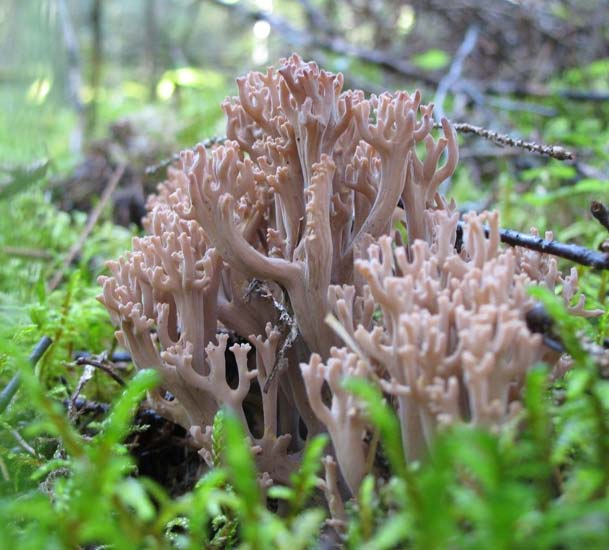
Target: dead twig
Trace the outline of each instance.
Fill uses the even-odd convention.
[[[19,433],[17,430],[14,429],[9,431],[22,448],[29,454],[36,458],[40,458],[38,454],[32,446],[28,444],[25,440]]]
[[[485,128],[465,123],[451,123],[457,133],[468,134],[473,134],[485,139],[499,147],[510,147],[528,150],[530,152],[554,158],[558,160],[575,160],[575,154],[561,146],[547,145],[534,142],[528,142],[518,138],[514,138],[506,134],[501,134]],[[146,169],[146,175],[151,176],[156,175],[173,163],[179,161],[180,155],[177,153],[170,158],[164,160],[155,165],[151,166]],[[207,139],[202,142],[206,148],[215,144],[221,144],[226,140],[226,136],[218,136]],[[439,123],[435,123],[434,127],[438,129],[442,127]]]
[[[43,260],[45,261],[54,259],[54,255],[45,250],[36,249],[28,248],[21,248],[9,246],[0,247],[0,252],[5,255],[37,260]]]
[[[146,167],[145,173],[148,178],[153,178],[157,176],[162,172],[164,172],[170,165],[180,161],[180,153],[176,153],[169,158],[162,160],[156,164]],[[215,145],[221,145],[227,140],[226,136],[216,136],[205,139],[201,143],[205,148]],[[194,148],[186,150],[194,150]]]
[[[77,415],[77,410],[75,406],[76,401],[80,395],[85,385],[92,379],[94,372],[94,367],[90,365],[86,365],[84,371],[81,376],[77,385],[69,401],[67,413],[68,413],[68,417],[73,423],[76,419]]]
[[[18,370],[13,376],[6,386],[0,393],[0,414],[5,410],[18,390],[21,382],[20,373]],[[29,357],[30,364],[34,366],[50,346],[52,344],[52,340],[47,336],[43,336],[31,353]]]
[[[440,81],[438,85],[434,101],[435,106],[434,113],[434,117],[438,123],[445,117],[444,106],[445,99],[447,94],[460,78],[465,60],[471,54],[475,47],[479,36],[479,27],[473,23],[468,29],[462,42],[455,55],[448,72]]]
[[[126,383],[114,369],[111,365],[106,364],[104,360],[93,359],[86,357],[80,357],[75,361],[76,365],[80,366],[84,365],[88,365],[98,369],[106,373],[115,381],[120,385],[124,387]]]
[[[609,253],[601,252],[577,245],[547,240],[540,237],[515,231],[511,229],[499,229],[500,241],[512,246],[517,246],[566,259],[578,264],[592,267],[596,269],[609,269]],[[463,239],[463,221],[459,221],[457,227],[457,240],[455,246],[458,250]],[[485,228],[485,233],[488,237],[489,232],[488,228]]]
[[[603,227],[609,231],[609,210],[606,205],[599,201],[594,200],[596,201],[592,201],[590,209],[592,215]]]
[[[451,123],[455,131],[464,134],[473,134],[483,138],[500,147],[513,147],[527,150],[527,151],[560,160],[575,160],[575,154],[561,146],[546,145],[534,142],[525,141],[521,139],[511,137],[505,134],[501,134],[485,128],[465,123]],[[440,128],[440,124],[435,124],[435,128]]]
[[[121,164],[114,172],[102,194],[98,203],[90,214],[84,229],[76,242],[71,248],[68,253],[61,268],[53,276],[49,284],[49,292],[55,289],[63,279],[65,272],[73,262],[80,252],[91,232],[95,226],[104,208],[110,199],[124,173],[126,166]]]
[[[279,313],[277,325],[281,334],[280,339],[281,345],[277,354],[275,362],[269,373],[267,375],[265,383],[262,389],[263,393],[268,393],[272,382],[279,372],[283,370],[287,365],[287,352],[292,346],[299,335],[298,328],[292,316],[286,307],[275,299],[270,290],[264,283],[254,278],[247,287],[243,298],[248,301],[255,295],[266,300],[271,300],[275,308]]]
[[[110,353],[106,352],[102,355],[103,361],[110,363],[115,370],[124,370],[128,365],[117,365],[117,363],[131,363],[132,361],[131,355],[125,351],[116,350],[116,351]],[[76,351],[71,355],[74,361],[84,358],[95,358],[89,352],[83,351]]]

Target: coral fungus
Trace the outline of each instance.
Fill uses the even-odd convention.
[[[453,422],[469,422],[497,429],[517,412],[525,372],[545,353],[541,337],[528,331],[524,314],[535,305],[524,289],[532,283],[553,287],[561,280],[554,258],[522,250],[500,248],[497,213],[468,214],[463,221],[463,243],[455,243],[459,212],[437,192],[441,183],[454,172],[459,158],[456,135],[447,119],[441,122],[441,137],[433,138],[432,105],[422,105],[420,93],[399,92],[366,98],[361,91],[343,91],[343,78],[293,55],[265,73],[251,73],[237,80],[239,95],[224,102],[228,140],[222,145],[185,151],[148,205],[147,235],[133,240],[133,250],[109,265],[111,276],[101,278],[102,300],[118,325],[120,341],[129,349],[138,368],[157,368],[164,383],[150,398],[157,410],[187,428],[207,458],[214,415],[222,405],[233,409],[247,427],[260,471],[276,482],[287,482],[308,436],[327,430],[345,486],[354,494],[369,466],[369,428],[358,400],[340,385],[345,376],[364,377],[379,385],[398,412],[408,459],[422,457],[436,429]],[[341,328],[335,332],[324,322],[329,313],[337,316]],[[574,296],[574,276],[565,279],[568,297]]]

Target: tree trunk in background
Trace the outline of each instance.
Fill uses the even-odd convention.
[[[145,0],[145,12],[144,16],[145,24],[145,55],[148,81],[149,99],[154,100],[156,92],[156,86],[158,79],[158,74],[159,31],[157,19],[157,0]]]
[[[86,117],[85,108],[81,97],[82,83],[82,77],[78,41],[75,32],[71,14],[68,6],[66,0],[57,0],[57,11],[62,33],[63,41],[67,58],[67,72],[66,76],[69,99],[77,115],[77,122],[70,137],[70,147],[73,153],[79,155],[82,153],[85,136],[86,124]]]
[[[102,27],[103,11],[103,4],[102,0],[93,0],[90,13],[90,22],[92,35],[91,54],[90,61],[91,65],[90,74],[90,84],[92,95],[91,101],[87,109],[87,136],[91,136],[94,132],[97,120],[97,114],[103,57],[103,31]]]

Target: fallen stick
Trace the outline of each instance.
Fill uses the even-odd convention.
[[[605,229],[609,231],[609,210],[606,205],[596,200],[592,201],[590,209],[592,215]]]
[[[81,250],[90,234],[97,222],[104,208],[110,199],[124,173],[126,166],[121,164],[115,171],[109,181],[100,198],[99,202],[91,212],[84,229],[78,239],[70,249],[65,259],[61,268],[56,271],[49,284],[48,288],[49,292],[53,291],[63,279],[66,270],[73,262]]]
[[[466,123],[450,123],[457,133],[477,135],[499,147],[510,147],[528,150],[530,152],[554,158],[558,160],[575,160],[575,154],[561,146],[541,144],[536,142],[525,141],[521,139],[512,137],[506,134],[501,134],[485,128]],[[145,172],[147,177],[155,177],[169,166],[180,160],[180,154],[177,153],[172,156],[161,161],[154,165],[147,167]],[[225,136],[217,136],[206,139],[201,143],[206,147],[223,143],[227,140]],[[435,123],[433,128],[441,128],[441,124]]]
[[[566,259],[578,264],[592,267],[596,269],[609,269],[609,253],[602,252],[573,244],[562,243],[554,240],[550,241],[537,236],[518,232],[511,229],[499,229],[500,241],[512,246],[517,246]],[[459,221],[457,227],[457,240],[455,246],[458,251],[463,241],[463,231],[464,221]],[[485,233],[488,237],[489,232],[488,228],[485,228]]]
[[[505,134],[501,134],[485,128],[465,123],[451,123],[452,127],[459,133],[466,134],[473,134],[483,138],[500,147],[511,147],[524,149],[530,152],[554,158],[558,160],[575,160],[575,154],[561,146],[547,145],[515,138]],[[434,127],[441,128],[441,125],[435,123]]]
[[[76,360],[76,365],[81,366],[88,365],[98,369],[104,372],[109,376],[116,382],[121,386],[126,386],[125,382],[114,370],[111,366],[106,364],[103,362],[98,360],[85,357],[81,357]]]
[[[53,254],[45,250],[34,249],[30,248],[21,248],[9,246],[0,247],[0,253],[10,256],[32,259],[37,260],[45,260],[43,261],[51,260],[54,258]]]
[[[18,390],[21,382],[20,372],[18,371],[13,376],[9,382],[0,393],[0,414],[5,410]],[[52,340],[47,336],[43,336],[29,356],[30,365],[34,366],[50,346],[52,344]]]
[[[176,163],[180,160],[180,153],[174,153],[171,157],[161,160],[157,164],[146,167],[145,171],[145,175],[150,178],[156,177],[160,173],[170,166],[171,164]],[[202,141],[203,146],[207,148],[216,145],[222,144],[227,140],[226,136],[213,136]],[[194,148],[186,150],[194,150]]]

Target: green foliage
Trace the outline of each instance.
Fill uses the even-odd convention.
[[[224,454],[228,476],[235,491],[226,501],[226,505],[231,508],[240,520],[239,527],[240,536],[246,548],[257,549],[271,548],[275,546],[287,549],[303,549],[309,547],[319,532],[325,514],[319,509],[302,510],[298,516],[285,522],[268,510],[260,489],[254,460],[241,423],[233,413],[226,410],[223,425],[226,446]],[[314,472],[313,459],[320,456],[323,439],[313,439],[312,447],[307,451],[303,469],[292,477],[293,484],[291,493],[284,491],[277,491],[276,496],[287,499],[294,512],[314,486]],[[303,494],[294,494],[301,489]]]
[[[414,65],[424,70],[430,71],[444,69],[450,62],[450,56],[445,51],[433,48],[411,57]]]
[[[114,329],[108,321],[107,313],[95,298],[99,291],[95,280],[105,258],[118,254],[128,246],[130,232],[107,222],[101,222],[83,247],[77,265],[64,266],[64,258],[84,227],[86,215],[81,213],[66,214],[49,202],[45,192],[47,183],[45,163],[37,168],[32,165],[20,170],[12,170],[16,180],[22,183],[22,189],[15,188],[0,200],[0,387],[4,388],[19,369],[20,364],[27,365],[27,355],[42,336],[52,337],[53,343],[36,367],[36,375],[47,392],[55,398],[62,399],[69,397],[81,374],[81,369],[71,366],[73,352],[79,350],[99,353],[112,347]],[[45,463],[49,453],[53,451],[53,443],[44,437],[29,438],[22,435],[39,411],[26,392],[19,391],[7,410],[3,412],[0,433],[0,492],[11,491],[18,493],[36,486],[30,475]],[[91,398],[109,401],[117,389],[116,384],[102,373],[96,372],[85,393]],[[58,269],[64,269],[66,282],[53,292],[48,291],[45,284]],[[29,451],[18,441],[23,436],[31,447]]]
[[[19,541],[21,548],[57,547],[66,548],[88,543],[111,544],[117,548],[142,547],[144,541],[152,547],[160,547],[164,525],[155,522],[155,505],[152,492],[143,482],[131,477],[134,465],[122,442],[129,430],[135,408],[147,390],[152,388],[158,381],[156,373],[147,370],[137,374],[116,404],[96,435],[88,441],[73,428],[56,402],[47,396],[35,377],[25,366],[21,371],[25,386],[35,406],[42,414],[40,420],[30,425],[28,435],[42,433],[59,438],[61,442],[55,453],[55,459],[43,465],[32,477],[36,480],[45,480],[44,484],[53,490],[53,500],[39,490],[26,493],[18,499],[4,498],[0,503],[4,518],[13,518],[4,524],[3,540]]]
[[[40,414],[27,430],[28,438],[43,433],[56,439],[59,444],[52,459],[46,461],[32,475],[33,480],[41,483],[40,487],[52,491],[52,497],[36,489],[21,493],[17,500],[11,495],[0,498],[0,511],[4,520],[0,526],[0,540],[11,540],[21,548],[72,548],[85,544],[110,545],[114,548],[223,548],[236,547],[258,549],[270,548],[291,549],[308,548],[319,532],[324,513],[321,509],[303,509],[302,505],[316,484],[315,472],[326,437],[317,438],[307,451],[303,469],[294,475],[292,521],[283,522],[267,509],[258,481],[256,468],[242,426],[232,413],[225,411],[213,425],[222,425],[223,437],[222,452],[226,466],[219,466],[205,475],[191,492],[173,499],[159,486],[148,479],[135,475],[134,462],[123,442],[129,433],[133,414],[144,393],[158,383],[158,375],[153,371],[141,371],[133,378],[93,437],[87,439],[77,432],[56,402],[46,394],[35,376],[24,367],[23,374],[28,395]]]
[[[321,463],[321,459],[325,448],[328,444],[329,438],[324,434],[320,434],[309,441],[304,453],[299,470],[291,475],[291,487],[278,486],[269,488],[269,497],[285,500],[288,505],[288,511],[286,517],[288,523],[292,523],[297,516],[305,510],[305,506],[318,484],[317,474]]]
[[[344,385],[346,389],[361,399],[367,407],[367,412],[372,423],[380,433],[382,439],[385,446],[385,452],[394,472],[404,478],[407,474],[407,468],[404,459],[404,451],[402,445],[401,431],[399,422],[394,412],[383,398],[379,389],[360,378],[354,378],[345,380]]]
[[[82,212],[65,213],[52,204],[46,194],[48,180],[42,179],[9,200],[0,200],[0,287],[3,291],[0,295],[0,303],[9,303],[17,297],[22,301],[30,301],[40,293],[40,281],[47,281],[58,269],[63,268],[63,257],[77,240],[85,226],[87,215]],[[98,257],[104,259],[121,254],[129,245],[132,232],[103,220],[97,227],[91,238],[87,239],[81,252],[78,266],[89,282],[93,282],[101,267]]]
[[[0,325],[0,384],[6,384],[15,371],[17,363],[11,359],[28,352],[43,335],[53,338],[53,344],[40,363],[37,372],[42,382],[58,396],[66,396],[66,384],[56,385],[60,376],[71,385],[79,378],[80,371],[65,368],[72,360],[72,352],[79,350],[98,353],[111,348],[114,329],[108,321],[107,311],[96,300],[99,290],[95,281],[102,267],[103,259],[120,254],[128,245],[131,233],[108,222],[101,222],[83,247],[76,266],[64,266],[64,258],[71,246],[75,243],[84,227],[87,215],[77,212],[70,214],[60,211],[47,200],[44,191],[47,181],[43,178],[23,192],[0,201]],[[108,399],[115,388],[102,376],[96,373],[93,385],[97,390],[95,397]],[[66,283],[53,292],[48,291],[45,284],[59,269],[65,272]],[[16,402],[15,422],[30,415],[29,409]],[[33,256],[19,253],[24,250],[39,254]]]

